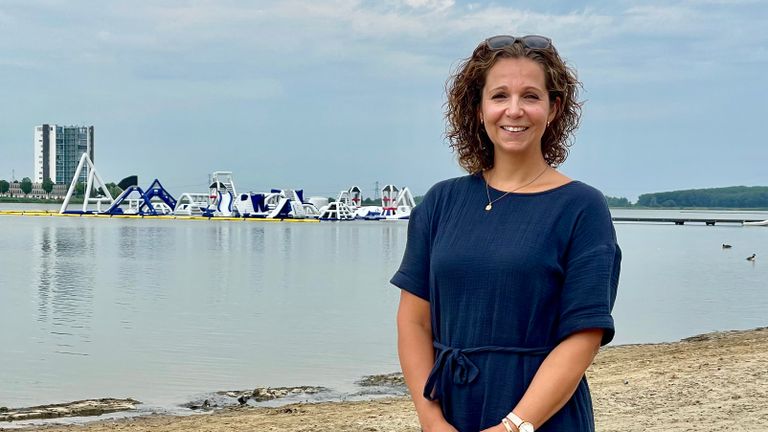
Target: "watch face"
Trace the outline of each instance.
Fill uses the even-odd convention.
[[[534,432],[534,428],[532,424],[528,422],[524,422],[520,424],[519,428],[518,428],[520,432]]]

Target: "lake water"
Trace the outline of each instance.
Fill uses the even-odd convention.
[[[387,282],[399,264],[406,241],[407,223],[363,222],[338,223],[232,222],[0,216],[0,406],[24,406],[94,397],[132,397],[159,407],[171,407],[211,391],[269,386],[319,385],[332,388],[335,395],[350,395],[359,390],[353,383],[365,375],[398,371],[394,317],[400,292]],[[614,312],[617,328],[614,344],[672,341],[710,331],[765,326],[768,307],[768,228],[758,227],[616,223],[624,258],[618,298]],[[750,212],[745,218],[768,219],[768,213]],[[759,258],[753,263],[744,259],[754,252]],[[615,215],[629,215],[632,210],[616,210]],[[30,207],[5,204],[0,209]],[[732,249],[721,249],[722,242],[734,245]]]

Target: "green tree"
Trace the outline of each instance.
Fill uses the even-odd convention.
[[[380,199],[364,198],[362,204],[362,205],[367,206],[381,206],[381,201]]]
[[[627,198],[623,197],[619,197],[605,196],[607,202],[610,208],[611,207],[631,207],[631,204]]]
[[[10,188],[10,184],[5,180],[0,180],[0,194],[4,194],[8,192]]]
[[[50,178],[46,177],[43,181],[42,184],[42,188],[46,193],[48,196],[52,192],[54,184]]]
[[[661,206],[666,207],[676,207],[678,206],[676,202],[674,201],[675,200],[669,199],[661,203]]]
[[[123,191],[118,185],[113,182],[110,182],[105,185],[107,189],[112,196],[113,198],[117,198]]]
[[[30,178],[26,177],[25,176],[22,180],[20,187],[22,191],[25,195],[25,198],[32,190],[32,182]]]
[[[75,196],[79,196],[80,197],[84,196],[85,190],[85,183],[81,182],[76,183]]]

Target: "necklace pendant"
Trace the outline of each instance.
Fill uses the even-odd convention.
[[[488,211],[492,210],[492,204],[490,203],[485,206],[485,211]]]

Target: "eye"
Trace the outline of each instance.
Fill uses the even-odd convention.
[[[533,93],[529,93],[524,96],[527,99],[538,100],[540,99],[539,95]]]
[[[506,94],[504,93],[496,93],[491,96],[491,99],[501,99],[506,98]]]

